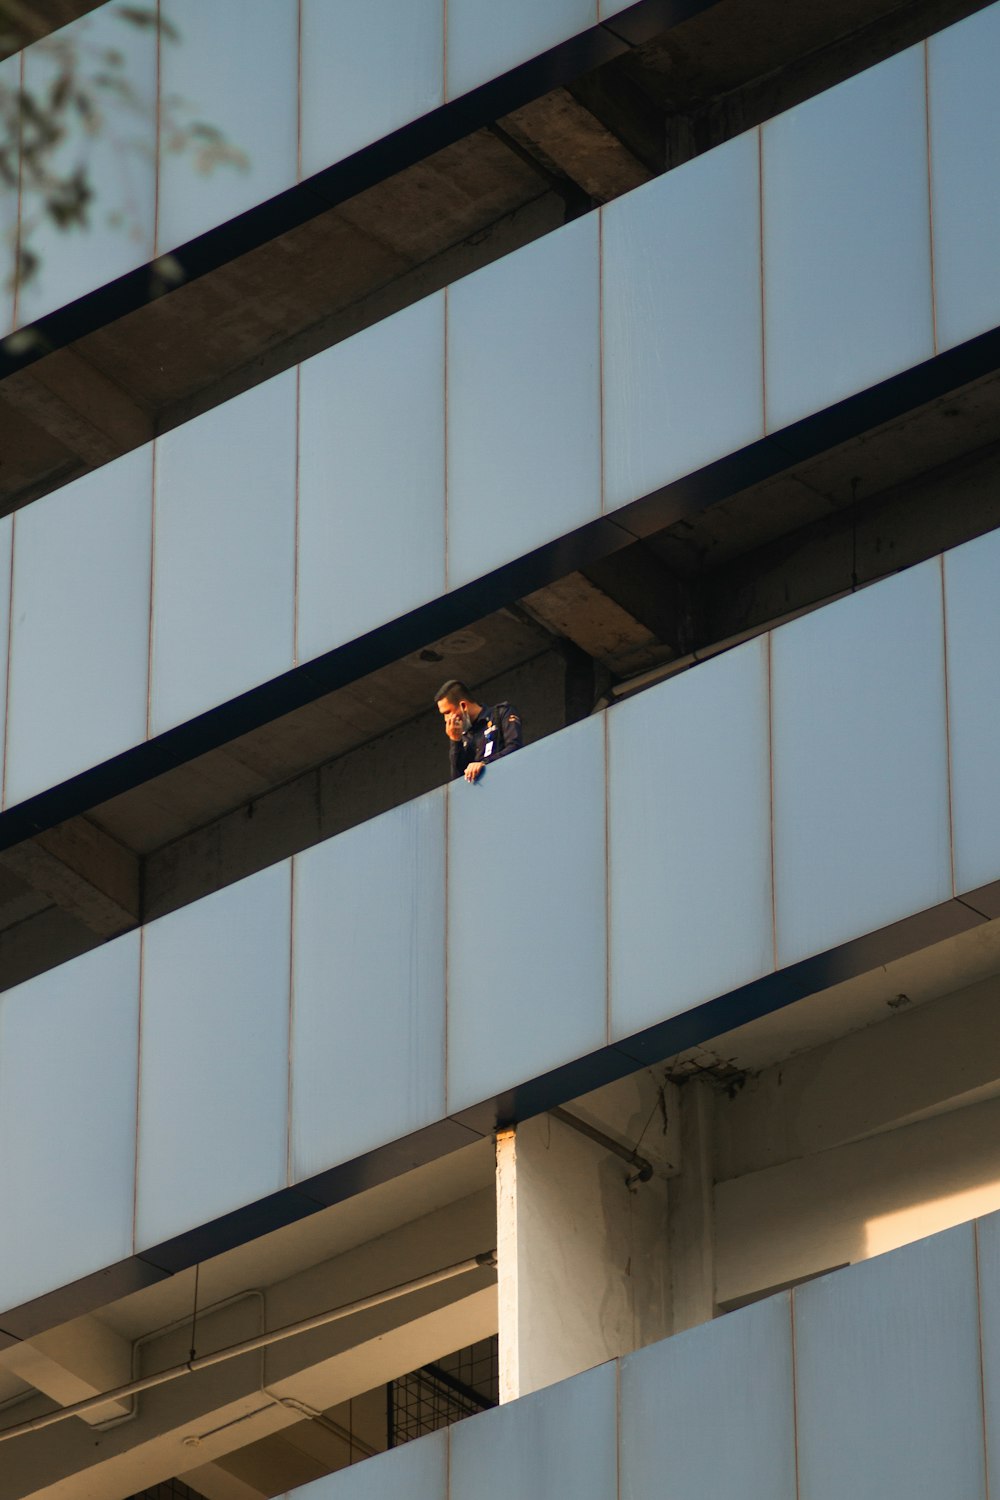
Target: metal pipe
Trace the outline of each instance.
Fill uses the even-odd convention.
[[[265,1394],[269,1395],[274,1403],[296,1412],[336,1436],[351,1448],[356,1449],[366,1457],[374,1457],[379,1451],[342,1425],[322,1412],[295,1398],[279,1396],[265,1390]]]
[[[294,1336],[323,1327],[334,1322],[484,1267],[496,1265],[496,1250],[490,1250],[437,1271],[338,1307],[199,1357],[8,1428],[0,1429],[0,1442],[48,1427],[73,1416],[80,1416],[111,1401],[125,1399],[182,1377],[258,1350]]]
[[[630,1184],[634,1181],[648,1182],[653,1176],[653,1166],[649,1161],[630,1148],[621,1144],[594,1126],[560,1107],[554,1107],[548,1112],[554,1117],[619,1157],[637,1169],[635,1176],[626,1180]]]

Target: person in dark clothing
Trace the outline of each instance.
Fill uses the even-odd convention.
[[[476,701],[465,684],[457,680],[450,680],[440,688],[435,698],[450,745],[451,779],[463,777],[469,782],[475,782],[490,763],[522,747],[522,728],[519,714],[506,700],[487,708]]]

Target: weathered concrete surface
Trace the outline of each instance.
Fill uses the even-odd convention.
[[[665,1336],[671,1329],[670,1270],[664,1251],[668,1221],[668,1183],[661,1158],[650,1181],[636,1182],[634,1168],[560,1118],[543,1114],[497,1136],[497,1235],[501,1400],[514,1399]],[[643,1136],[643,1122],[658,1112],[658,1083],[646,1069],[629,1081],[642,1103],[630,1118],[631,1138],[616,1130],[613,1137],[632,1148]],[[588,1096],[587,1117],[602,1119],[599,1094]]]

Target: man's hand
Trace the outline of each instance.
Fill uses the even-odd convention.
[[[462,739],[463,733],[462,714],[457,711],[445,715],[444,722],[445,732],[450,741],[458,742]]]
[[[485,762],[472,762],[466,768],[464,772],[464,776],[467,781],[471,783],[476,781],[485,768]]]

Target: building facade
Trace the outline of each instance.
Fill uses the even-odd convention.
[[[12,259],[0,344],[0,1500],[383,1500],[746,1495],[747,1500],[986,1499],[1000,1456],[1000,681],[1000,105],[1000,5],[964,0],[839,0],[790,17],[775,0],[376,0],[165,0],[139,7],[38,4],[0,62],[0,221]],[[528,744],[473,785],[451,781],[434,690],[451,676],[521,709]],[[62,224],[54,200],[74,182],[86,210]]]

